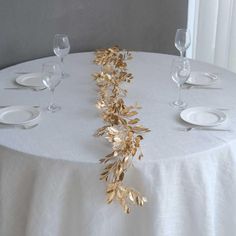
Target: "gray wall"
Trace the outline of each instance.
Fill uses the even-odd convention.
[[[0,0],[0,68],[20,62],[53,54],[52,49],[52,40],[55,33],[64,33],[68,34],[71,42],[72,52],[90,51],[97,48],[110,46],[117,44],[124,48],[135,50],[158,52],[172,54],[177,54],[173,42],[176,28],[182,27],[186,27],[187,21],[187,10],[188,0]]]

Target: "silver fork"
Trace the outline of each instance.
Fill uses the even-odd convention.
[[[6,125],[0,126],[0,129],[4,129],[17,128],[26,129],[24,130],[29,129],[31,129],[38,126],[40,124],[36,124],[32,125]]]
[[[18,75],[23,74],[21,75],[25,74],[28,74],[32,72],[23,71],[19,72],[21,71],[17,72],[14,73],[16,74],[20,74]]]
[[[209,131],[221,131],[230,132],[233,130],[227,129],[212,128],[204,127],[182,127],[184,128],[179,128],[180,131],[183,131],[188,132],[192,130],[196,130]]]
[[[31,129],[36,127],[40,124],[36,124],[32,125],[23,125],[23,127],[21,128],[26,129]]]

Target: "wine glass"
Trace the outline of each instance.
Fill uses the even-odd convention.
[[[68,36],[64,34],[56,34],[54,37],[53,46],[54,52],[56,56],[60,58],[61,63],[61,67],[64,68],[64,59],[69,53],[70,49],[70,45]],[[62,69],[62,76],[63,78],[69,75],[64,72],[64,69]]]
[[[173,59],[171,67],[171,77],[173,81],[177,84],[178,88],[178,99],[172,103],[173,106],[180,109],[184,109],[187,105],[186,103],[181,100],[181,94],[182,86],[188,79],[190,75],[191,71],[190,63],[188,59],[184,58],[175,58],[177,59]]]
[[[47,63],[43,64],[42,72],[43,74],[43,83],[51,92],[51,98],[49,106],[47,108],[49,111],[54,112],[55,112],[61,109],[61,107],[56,105],[54,102],[54,96],[55,88],[60,84],[61,80],[61,69],[59,65],[59,64],[51,62],[49,63]]]
[[[177,29],[175,37],[175,47],[179,50],[181,58],[182,57],[184,57],[184,54],[185,52],[189,47],[191,43],[191,38],[190,31],[187,29]]]

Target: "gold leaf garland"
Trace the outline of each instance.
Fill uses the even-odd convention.
[[[128,169],[132,164],[133,159],[136,157],[140,160],[143,156],[140,143],[143,139],[142,134],[151,131],[139,124],[139,118],[135,117],[138,113],[137,110],[141,108],[137,105],[131,106],[126,105],[123,99],[127,94],[127,90],[122,88],[122,83],[129,83],[133,78],[132,74],[127,72],[127,61],[132,58],[131,53],[125,50],[121,50],[117,45],[111,48],[98,50],[96,52],[94,63],[101,66],[101,71],[93,75],[99,89],[98,94],[99,95],[96,106],[101,112],[101,116],[105,125],[97,130],[95,136],[104,136],[112,146],[112,152],[99,161],[105,166],[99,178],[107,182],[106,190],[107,202],[110,203],[115,200],[119,202],[125,212],[129,214],[131,205],[143,206],[143,204],[148,200],[133,188],[125,186],[123,182],[126,173]]]

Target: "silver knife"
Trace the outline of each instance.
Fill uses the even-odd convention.
[[[40,88],[26,87],[7,87],[3,89],[12,90],[28,90],[39,91],[47,89],[45,88]]]
[[[12,106],[17,106],[15,105],[0,105],[0,110],[2,108],[6,108]],[[24,105],[27,106],[32,106],[32,107],[36,108],[40,108],[40,106],[36,105],[32,105],[34,106],[30,105]]]

